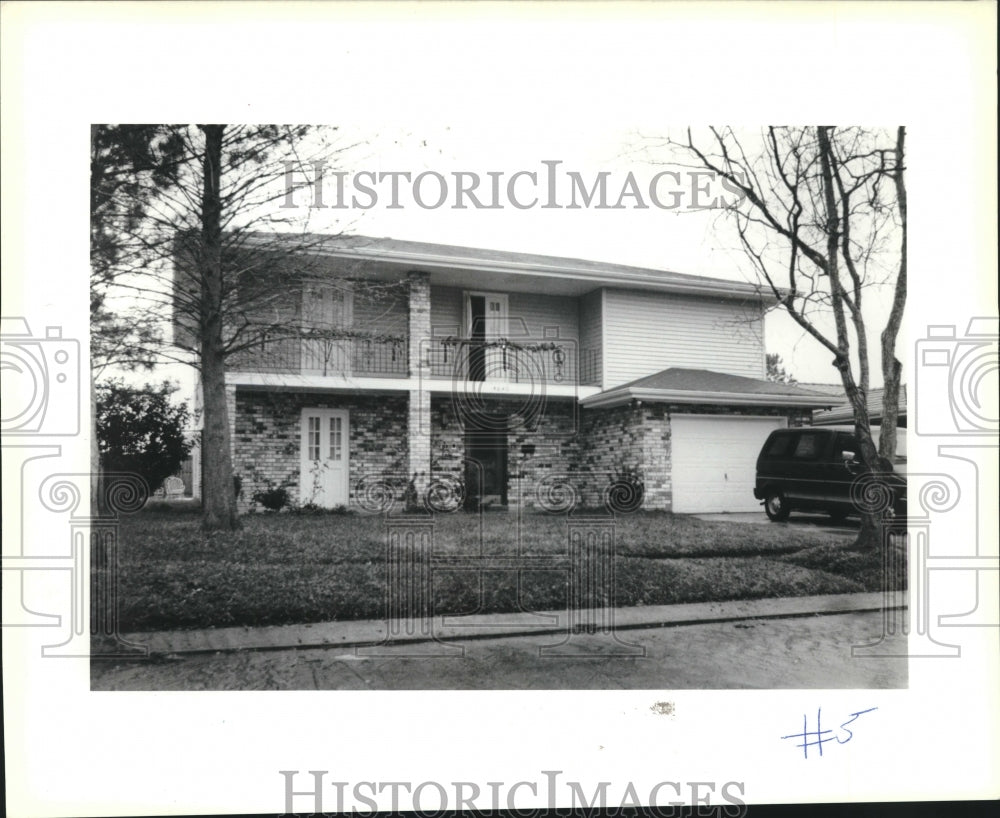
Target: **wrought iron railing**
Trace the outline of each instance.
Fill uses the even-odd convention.
[[[600,385],[600,350],[579,348],[575,342],[555,340],[530,341],[520,340],[479,341],[468,339],[449,338],[435,340],[426,347],[431,377],[466,380],[496,380],[514,383],[538,383],[572,385]],[[305,336],[262,341],[239,352],[229,360],[232,371],[305,375],[406,378],[409,374],[409,346],[406,339],[328,338]]]
[[[235,355],[230,362],[230,368],[236,371],[250,372],[368,377],[386,377],[405,378],[409,375],[408,344],[405,339],[379,340],[360,338],[329,338],[305,337],[265,341],[248,348]]]
[[[537,383],[575,385],[599,384],[598,356],[596,350],[582,350],[573,342],[554,340],[539,340],[535,341],[504,339],[485,341],[450,337],[436,340],[429,347],[429,364],[432,377],[477,381],[504,381],[512,383]]]

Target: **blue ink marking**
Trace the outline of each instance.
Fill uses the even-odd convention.
[[[878,709],[876,706],[868,709],[851,713],[848,720],[840,724],[839,729],[847,733],[847,738],[842,738],[838,735],[826,735],[835,732],[830,729],[823,729],[821,721],[821,708],[817,709],[816,730],[809,730],[808,715],[803,714],[803,728],[802,732],[780,737],[784,739],[795,738],[802,739],[802,743],[795,746],[803,748],[803,758],[808,759],[808,751],[810,747],[818,748],[819,756],[823,757],[823,745],[828,742],[835,741],[839,744],[846,744],[853,738],[854,734],[852,730],[848,729],[847,725],[852,723],[862,715]]]

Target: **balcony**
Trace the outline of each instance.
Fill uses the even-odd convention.
[[[235,371],[263,373],[392,378],[408,378],[408,344],[405,339],[379,340],[360,338],[285,338],[280,340],[264,341],[236,354],[230,362],[230,368]]]
[[[499,381],[518,384],[583,385],[600,385],[599,350],[579,348],[575,341],[551,340],[530,341],[501,339],[496,341],[480,341],[450,337],[433,339],[425,348],[431,378],[438,379],[473,381]],[[388,378],[406,379],[409,375],[408,342],[404,338],[382,339],[354,338],[286,337],[262,341],[235,354],[230,361],[230,370],[240,372],[326,376]]]
[[[531,341],[503,339],[483,341],[450,337],[434,340],[429,347],[428,355],[431,377],[436,378],[477,381],[499,381],[524,384],[599,385],[599,350],[580,349],[574,341],[548,340]]]

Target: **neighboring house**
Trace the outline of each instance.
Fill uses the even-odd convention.
[[[440,498],[455,489],[467,505],[557,507],[570,491],[581,506],[600,506],[615,475],[642,479],[644,508],[681,512],[758,510],[753,494],[755,459],[770,430],[807,421],[813,409],[831,406],[830,396],[765,380],[764,311],[771,298],[749,284],[589,261],[383,239],[340,237],[312,250],[312,258],[322,257],[323,275],[288,287],[280,319],[295,326],[344,328],[342,337],[305,337],[263,344],[231,361],[227,377],[234,470],[241,480],[243,505],[258,492],[283,485],[300,503],[365,506],[389,477],[403,489],[411,476],[418,494]],[[190,344],[190,333],[177,325],[176,341]]]
[[[813,425],[833,425],[849,423],[853,423],[854,419],[853,409],[844,396],[844,391],[842,385],[819,385],[807,384],[806,388],[816,391],[832,390],[832,394],[837,395],[839,399],[831,409],[816,412],[813,417]],[[883,409],[883,387],[869,389],[867,400],[867,406],[870,424],[874,426],[881,425]],[[900,386],[898,405],[898,416],[897,427],[903,429],[907,428],[907,401],[906,384]]]

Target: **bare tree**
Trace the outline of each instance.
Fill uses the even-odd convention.
[[[322,251],[335,236],[308,233],[308,208],[283,209],[280,204],[287,202],[292,170],[307,171],[296,176],[301,186],[317,182],[315,176],[331,157],[348,146],[334,144],[335,129],[265,125],[253,126],[204,124],[144,126],[151,151],[159,160],[154,172],[124,174],[128,181],[115,191],[124,201],[116,211],[132,215],[118,220],[108,232],[116,244],[113,287],[120,313],[142,324],[173,324],[173,338],[133,337],[128,356],[190,364],[199,370],[203,402],[203,470],[203,525],[207,530],[237,527],[229,416],[226,400],[226,370],[235,358],[283,341],[311,337],[382,337],[370,328],[335,325],[305,326],[294,295],[310,279],[327,286],[348,287],[340,269],[336,278]],[[402,287],[402,282],[365,281],[366,290],[389,292]],[[309,145],[310,156],[300,156],[301,146]]]
[[[735,224],[742,249],[781,308],[831,354],[852,410],[864,470],[878,475],[895,455],[901,366],[895,348],[906,299],[906,247],[905,128],[899,127],[893,135],[863,128],[813,127],[768,127],[753,147],[730,128],[715,128],[701,141],[688,130],[684,142],[671,141],[699,169],[715,173],[741,197],[727,208]],[[881,365],[885,396],[879,448],[873,442],[867,404],[870,379],[869,351],[872,315],[864,312],[866,294],[875,285],[892,287],[892,304],[881,333]],[[878,518],[865,513],[857,547],[872,547],[879,541]]]

